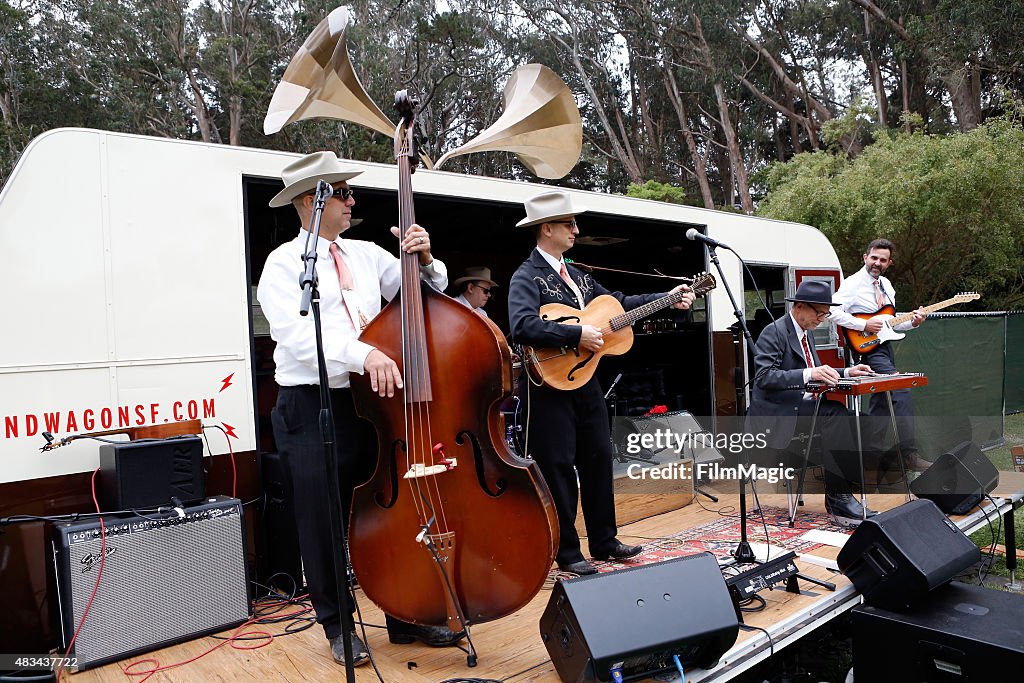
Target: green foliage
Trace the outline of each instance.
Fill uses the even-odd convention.
[[[685,190],[677,186],[652,180],[648,180],[643,185],[632,183],[627,187],[626,195],[631,197],[677,204],[687,204]]]
[[[969,132],[940,136],[912,133],[882,133],[862,155],[852,160],[828,153],[802,154],[785,164],[775,164],[767,174],[769,197],[759,206],[759,215],[811,224],[823,231],[835,247],[847,273],[861,266],[862,249],[872,239],[885,236],[895,243],[894,265],[889,271],[904,306],[927,304],[962,290],[976,290],[984,294],[979,307],[992,311],[1024,304],[1024,271],[1021,266],[1024,255],[1024,182],[1024,133],[1019,112],[1013,110]]]

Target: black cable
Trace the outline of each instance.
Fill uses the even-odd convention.
[[[527,673],[535,669],[545,665],[551,663],[550,658],[523,670],[510,675],[499,682],[499,683],[503,683],[517,677]]]
[[[770,650],[769,657],[774,656],[774,643],[772,638],[769,632],[765,629],[761,627],[746,624],[742,624],[741,627],[742,628],[750,630],[758,630],[764,633],[768,639]]]

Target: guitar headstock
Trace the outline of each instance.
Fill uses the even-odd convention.
[[[695,275],[689,286],[696,296],[701,296],[716,288],[717,284],[715,277],[710,273],[705,272]]]
[[[976,300],[981,298],[981,294],[976,292],[961,292],[954,296],[953,298],[958,304]]]

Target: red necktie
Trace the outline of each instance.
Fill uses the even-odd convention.
[[[357,321],[362,320],[357,308],[354,303],[350,304],[350,299],[354,296],[353,292],[354,288],[354,279],[342,255],[340,248],[337,243],[332,243],[329,250],[335,265],[336,272],[338,277],[344,307],[354,327],[358,332],[361,328]]]
[[[880,280],[876,278],[874,281],[874,289],[876,304],[880,310],[885,304],[885,297],[880,284]]]
[[[805,357],[805,359],[808,368],[814,368],[815,366],[809,345],[807,339],[806,332],[802,337],[802,345]]]

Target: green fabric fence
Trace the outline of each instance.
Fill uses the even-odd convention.
[[[1015,400],[1024,402],[1019,380],[1024,374],[1024,364],[1019,342],[1024,341],[1024,316],[1013,316],[1018,343],[1009,347],[1015,349],[1016,374],[1011,381],[1007,366],[1008,317],[1004,312],[992,313],[938,314],[931,316],[923,326],[908,333],[905,339],[895,342],[896,367],[902,372],[924,372],[929,379],[928,386],[912,390],[916,416],[916,434],[921,454],[930,460],[965,440],[971,440],[984,447],[1002,444],[1005,389],[1013,381]]]
[[[1006,405],[1006,414],[1024,412],[1024,311],[1012,311],[1007,317],[1005,379]]]

